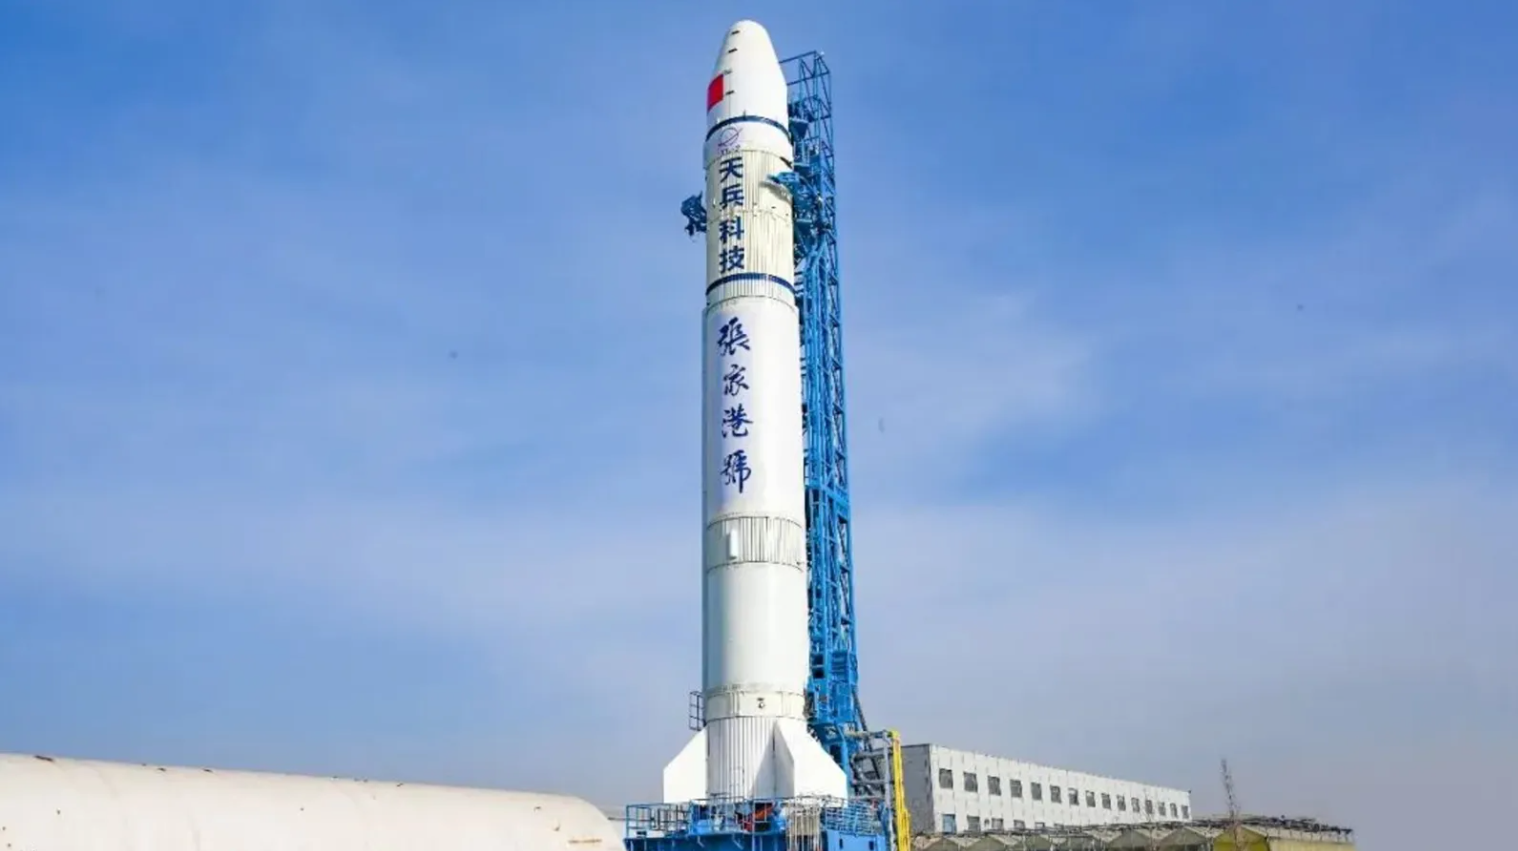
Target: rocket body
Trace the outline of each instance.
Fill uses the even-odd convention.
[[[703,353],[703,685],[705,725],[663,772],[666,801],[726,798],[846,797],[846,777],[806,728],[805,701],[809,648],[801,371],[790,193],[771,178],[793,168],[785,79],[767,32],[756,23],[742,20],[728,30],[707,89],[707,131],[704,144],[707,245]]]

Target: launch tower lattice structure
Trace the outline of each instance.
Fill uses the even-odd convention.
[[[810,52],[781,61],[787,79],[790,128],[794,151],[793,172],[776,177],[792,194],[802,353],[810,647],[807,701],[809,728],[848,776],[851,797],[878,802],[887,821],[886,832],[899,842],[911,835],[901,783],[900,749],[894,730],[869,730],[858,694],[858,654],[855,611],[842,328],[842,312],[837,235],[835,165],[831,72],[821,53]]]
[[[880,766],[861,763],[860,754],[870,752],[858,691],[858,663],[855,622],[840,281],[839,274],[830,68],[820,53],[812,52],[781,61],[788,84],[790,126],[795,154],[794,171],[778,178],[792,192],[802,351],[810,645],[807,716],[813,733],[848,775],[855,792],[878,798],[883,790],[874,788]]]

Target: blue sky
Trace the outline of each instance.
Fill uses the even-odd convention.
[[[766,23],[782,54],[826,50],[835,84],[864,699],[871,719],[925,740],[1192,788],[1200,811],[1221,807],[1216,759],[1232,758],[1246,808],[1343,820],[1390,850],[1477,836],[1445,816],[1494,810],[1518,794],[1518,571],[1518,215],[1516,14],[1501,3],[1186,3],[573,4],[521,13],[502,3],[316,0],[233,3],[11,0],[0,13],[0,633],[0,749],[564,790],[610,805],[657,795],[659,770],[685,740],[685,692],[698,685],[700,247],[682,234],[678,202],[700,186],[701,93],[725,26],[743,16]]]

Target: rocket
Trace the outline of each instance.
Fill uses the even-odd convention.
[[[702,613],[704,726],[663,770],[664,801],[809,797],[847,798],[847,780],[841,768],[809,732],[804,712],[809,652],[800,333],[791,196],[774,176],[792,171],[786,80],[767,31],[746,19],[728,28],[706,89],[707,122],[703,151],[707,221],[702,385],[703,459]]]

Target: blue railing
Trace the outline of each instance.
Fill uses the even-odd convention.
[[[797,833],[814,833],[820,830],[853,835],[878,835],[881,831],[881,809],[875,801],[846,801],[822,798],[789,798],[730,801],[700,801],[680,803],[636,804],[626,807],[626,836],[634,837],[740,835],[791,835]]]

